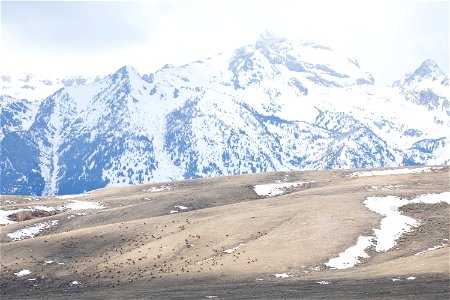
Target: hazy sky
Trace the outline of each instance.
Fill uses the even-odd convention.
[[[253,42],[266,29],[302,39],[322,43],[335,49],[351,58],[356,58],[363,69],[373,74],[377,83],[389,84],[415,69],[427,58],[434,59],[447,75],[449,68],[449,1],[365,0],[348,1],[344,0],[267,0],[161,0],[157,1],[73,1],[69,2],[63,1],[1,1],[1,40],[0,73],[16,73],[102,75],[114,72],[124,65],[133,65],[142,74],[152,72],[166,64],[183,64]]]

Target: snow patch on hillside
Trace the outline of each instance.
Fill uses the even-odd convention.
[[[405,188],[408,186],[404,185],[384,185],[380,186],[370,186],[366,187],[366,190],[371,191],[376,191],[380,190],[384,191],[398,189]]]
[[[234,248],[228,249],[223,250],[224,253],[230,254],[239,249],[239,248],[245,244],[242,243],[237,246],[235,247]]]
[[[159,186],[151,187],[152,188],[142,190],[142,191],[147,192],[158,192],[167,190],[171,190],[172,188],[172,186],[167,186],[161,185],[163,186]]]
[[[80,194],[68,195],[56,196],[55,198],[64,200],[69,199],[78,198],[83,197],[89,195],[89,193],[82,193],[84,194]]]
[[[52,220],[54,221],[42,222],[44,223],[39,223],[33,226],[24,228],[19,230],[12,233],[6,235],[15,241],[20,240],[27,238],[32,238],[36,236],[38,234],[45,229],[47,229],[57,225],[58,224],[58,220]]]
[[[27,269],[24,269],[16,273],[13,273],[18,277],[20,277],[31,274],[31,271]]]
[[[97,209],[102,209],[106,207],[98,202],[94,202],[75,200],[71,200],[70,202],[58,207],[39,205],[34,206],[30,206],[24,209],[8,210],[0,210],[0,225],[6,225],[16,223],[7,217],[21,211],[40,211],[38,210],[49,212],[54,211],[58,211],[62,212],[68,210],[74,210]],[[57,197],[57,198],[68,199],[84,196],[84,194],[80,195],[70,195]],[[183,206],[176,206],[180,209],[188,209]],[[81,213],[76,215],[82,215]],[[68,217],[70,220],[71,216]]]
[[[36,206],[30,207],[30,209],[35,210],[39,210],[49,212],[57,210],[57,208],[51,206],[37,205]]]
[[[64,208],[71,210],[75,210],[94,209],[101,209],[105,208],[103,205],[97,202],[92,202],[76,200],[72,200],[71,203],[64,205]]]
[[[450,204],[450,192],[444,192],[442,193],[431,193],[422,195],[410,200],[410,203],[417,203],[436,204],[442,202],[444,202]]]
[[[338,269],[344,269],[352,267],[360,263],[359,258],[368,258],[366,250],[374,247],[377,252],[385,252],[391,249],[396,245],[396,241],[405,233],[420,225],[420,222],[410,217],[402,215],[399,208],[405,205],[413,203],[421,203],[430,204],[444,202],[450,204],[450,192],[445,192],[441,193],[432,193],[422,195],[410,200],[400,198],[396,196],[376,197],[369,197],[363,202],[369,209],[383,216],[379,228],[374,229],[374,236],[360,236],[356,244],[338,255],[338,257],[330,259],[325,265],[331,268]],[[417,254],[418,255],[441,247],[440,245],[435,248],[431,248]]]
[[[18,209],[16,210],[0,210],[0,225],[3,225],[12,224],[16,222],[11,220],[8,217],[8,216],[24,210],[27,210],[25,209]]]
[[[254,188],[255,191],[258,195],[263,196],[271,197],[280,195],[284,193],[286,189],[295,187],[308,184],[314,182],[291,182],[289,183],[277,183],[269,184],[255,185]]]
[[[371,171],[367,171],[355,172],[351,174],[347,175],[350,177],[363,177],[380,176],[397,175],[404,174],[425,173],[435,171],[442,169],[444,168],[442,167],[424,167],[422,168],[409,168],[391,169],[387,170]]]
[[[345,250],[344,252],[340,253],[338,257],[330,259],[325,265],[331,268],[340,269],[346,269],[352,267],[360,262],[360,258],[367,258],[370,256],[366,253],[366,249],[372,245],[373,241],[373,237],[369,236],[359,236],[356,245],[353,246]]]
[[[287,273],[279,273],[275,274],[272,274],[277,278],[288,278],[292,276],[293,275],[291,275]]]
[[[365,200],[364,203],[369,209],[383,216],[379,229],[374,229],[376,244],[375,250],[378,252],[385,252],[392,248],[396,245],[396,240],[403,234],[410,231],[413,227],[417,227],[420,223],[416,220],[410,217],[401,214],[398,209],[403,206],[409,203],[410,201],[393,196],[388,196],[384,197],[370,197]]]
[[[189,207],[187,207],[182,205],[178,205],[173,207],[176,209],[170,211],[170,214],[177,213],[181,210],[182,211],[189,210]]]
[[[444,247],[448,246],[448,239],[445,240],[439,245],[434,246],[427,249],[423,251],[421,251],[415,254],[415,255],[419,255],[433,251]]]

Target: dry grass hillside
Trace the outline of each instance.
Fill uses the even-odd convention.
[[[369,177],[368,170],[347,170],[268,173],[100,189],[82,195],[58,197],[1,196],[2,219],[6,224],[1,226],[1,295],[6,298],[104,298],[113,299],[136,298],[184,298],[193,299],[222,298],[398,298],[407,299],[414,296],[447,299],[449,295],[449,166],[425,167],[404,171],[379,173]],[[394,247],[378,252],[375,244],[382,239],[375,234],[386,216],[369,209],[365,201],[371,197],[384,198],[395,195],[404,202],[393,217],[404,218],[406,223],[416,221],[407,232],[396,234]],[[355,256],[358,262],[345,269],[330,266],[330,261],[357,244],[361,236],[372,238],[372,244],[364,248],[365,255]],[[279,184],[278,195],[265,196],[255,193],[255,185]],[[430,204],[413,200],[430,194],[443,198]],[[398,225],[393,218],[393,225],[385,224],[388,231]]]

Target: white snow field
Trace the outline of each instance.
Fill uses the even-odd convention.
[[[158,192],[167,190],[171,190],[173,188],[170,186],[163,186],[165,185],[161,186],[152,187],[146,190],[142,190],[145,192]]]
[[[307,184],[313,182],[290,182],[288,183],[278,183],[266,184],[256,185],[255,184],[254,189],[257,194],[261,196],[271,197],[280,195],[284,193],[284,190],[293,187],[295,187]]]
[[[21,211],[33,211],[40,210],[48,212],[55,211],[77,210],[92,209],[102,209],[106,207],[100,203],[96,202],[83,201],[79,200],[70,200],[70,202],[58,207],[39,205],[34,206],[30,206],[24,209],[8,210],[0,210],[0,225],[6,225],[16,223],[16,222],[9,219],[8,216]],[[84,195],[70,195],[70,198],[61,198],[66,199],[80,197]],[[65,195],[60,197],[66,197]]]
[[[405,233],[420,225],[420,222],[410,217],[402,215],[398,209],[402,206],[412,203],[426,203],[430,204],[442,202],[450,203],[450,191],[436,194],[424,194],[410,200],[400,198],[396,196],[374,197],[369,197],[363,202],[369,209],[383,216],[379,228],[374,229],[374,236],[359,236],[356,245],[355,245],[340,253],[338,257],[330,259],[325,265],[331,268],[338,269],[346,269],[354,266],[360,263],[360,258],[368,258],[369,256],[365,251],[373,246],[377,252],[384,252],[390,250],[396,245],[396,241]],[[437,246],[416,254],[417,255],[446,246],[445,244]]]
[[[272,274],[277,278],[288,278],[292,276],[292,275],[285,273],[278,273],[276,274]]]
[[[38,234],[45,229],[50,228],[57,225],[58,224],[58,220],[53,220],[51,221],[39,223],[33,226],[27,227],[19,230],[12,233],[7,234],[7,236],[16,241],[28,238],[32,238],[36,236]]]
[[[16,273],[13,273],[18,277],[20,277],[31,274],[31,271],[27,269],[24,269]]]
[[[75,198],[79,198],[84,197],[89,195],[89,193],[83,193],[81,194],[66,195],[56,196],[57,200],[58,199],[66,200]]]
[[[409,168],[393,169],[374,171],[361,171],[352,173],[347,176],[351,177],[362,177],[381,176],[396,175],[405,174],[422,173],[436,171],[442,169],[442,167],[425,167],[421,168]]]
[[[346,269],[352,267],[360,262],[360,258],[367,258],[370,256],[364,251],[373,244],[373,237],[369,236],[359,236],[356,245],[353,246],[345,250],[344,252],[340,253],[338,257],[330,259],[325,265],[331,268],[340,269]]]
[[[15,223],[14,221],[8,219],[8,216],[12,214],[17,213],[17,212],[25,210],[26,209],[18,209],[16,210],[0,210],[0,225],[5,225]]]
[[[103,205],[97,202],[92,202],[76,200],[71,200],[71,203],[64,205],[64,208],[71,210],[75,210],[92,209],[101,209],[105,208]]]
[[[223,250],[224,253],[230,254],[239,249],[239,248],[245,244],[242,243],[237,246],[235,247],[234,248],[228,249]]]

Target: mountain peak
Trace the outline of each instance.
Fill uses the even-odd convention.
[[[115,72],[124,75],[134,74],[138,74],[137,70],[133,67],[129,65],[126,65],[122,67],[117,71]]]
[[[435,61],[431,59],[427,59],[421,64],[419,68],[415,70],[413,74],[417,76],[424,77],[432,77],[437,76],[444,75],[443,71],[441,70]]]
[[[270,30],[265,30],[260,36],[257,41],[256,44],[257,46],[261,44],[268,45],[270,45],[285,41],[287,38],[284,36],[278,33],[276,33]]]
[[[129,65],[126,65],[122,67],[113,74],[112,75],[112,79],[115,81],[121,79],[127,79],[129,80],[136,77],[142,78],[141,77],[138,72],[135,68]]]
[[[409,85],[415,82],[420,82],[426,79],[436,80],[439,76],[445,76],[445,74],[439,67],[435,61],[431,59],[426,59],[414,72],[407,74],[400,80],[394,82],[393,86],[398,86]]]

